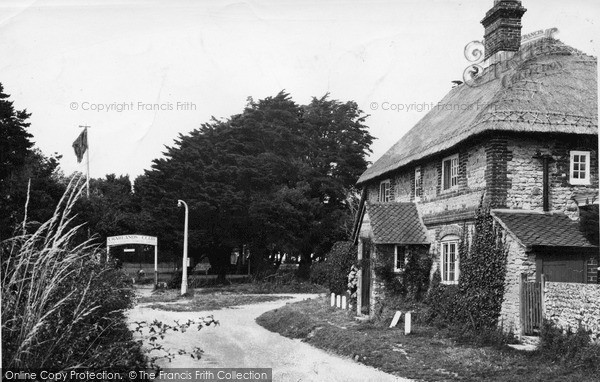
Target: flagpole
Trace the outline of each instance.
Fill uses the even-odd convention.
[[[84,130],[86,133],[86,141],[87,146],[86,151],[86,170],[87,168],[86,175],[86,193],[88,200],[90,196],[89,185],[89,177],[90,173],[89,166],[89,153],[90,149],[89,138],[87,134],[87,131],[90,126],[84,125],[79,125],[80,128],[84,128]]]

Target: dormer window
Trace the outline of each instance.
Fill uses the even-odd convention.
[[[389,180],[385,180],[380,183],[379,198],[379,202],[390,202],[391,200],[390,186],[390,182]]]
[[[458,154],[445,158],[442,162],[442,190],[448,190],[453,189],[458,187],[458,171],[459,167],[458,162]]]
[[[590,185],[590,151],[570,151],[570,183],[574,185]]]

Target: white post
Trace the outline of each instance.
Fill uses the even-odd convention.
[[[411,313],[409,310],[405,315],[405,335],[407,335],[411,333]]]
[[[341,298],[341,305],[342,309],[346,310],[347,308],[347,299],[345,295],[344,294]]]
[[[188,260],[187,262],[188,230],[188,205],[182,200],[178,200],[178,206],[184,205],[185,209],[184,233],[183,261],[181,266],[183,266],[182,273],[181,296],[187,293],[187,268]]]
[[[155,272],[155,287],[158,287],[158,276],[157,259],[158,259],[157,252],[157,243],[155,246],[154,256],[155,264],[154,270]]]
[[[340,295],[336,295],[336,306],[337,308],[341,308],[341,297]]]
[[[394,327],[398,324],[399,320],[401,317],[401,311],[396,311],[396,312],[389,327],[389,328],[393,328]]]
[[[333,293],[331,293],[331,307],[334,307],[335,305],[335,294]]]

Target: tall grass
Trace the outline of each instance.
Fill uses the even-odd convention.
[[[84,185],[81,177],[73,177],[51,218],[32,233],[14,237],[1,243],[2,333],[3,350],[2,355],[3,367],[34,368],[50,367],[64,369],[81,367],[92,368],[133,366],[144,362],[138,344],[134,342],[125,322],[124,311],[132,306],[134,293],[126,277],[103,262],[89,239],[80,243],[75,243],[75,236],[82,226],[73,224],[73,207],[82,193]]]

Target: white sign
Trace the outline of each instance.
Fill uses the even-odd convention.
[[[121,235],[119,236],[115,236],[107,237],[107,246],[113,246],[129,244],[137,244],[150,245],[157,246],[157,237],[141,235]]]

